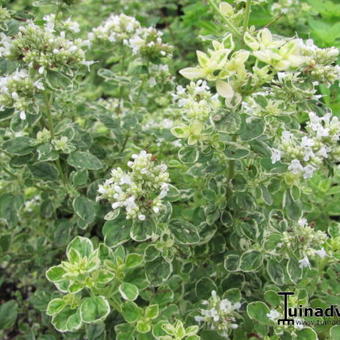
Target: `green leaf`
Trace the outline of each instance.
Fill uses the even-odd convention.
[[[131,227],[129,223],[123,215],[124,214],[120,214],[117,218],[113,220],[107,221],[105,223],[102,230],[104,237],[105,244],[109,246],[110,247],[115,247],[122,244],[126,242],[130,239],[130,233]]]
[[[97,322],[105,319],[110,312],[110,307],[108,302],[105,297],[101,296],[94,296],[86,298],[85,298],[80,306],[80,313],[81,319],[83,322],[88,323]]]
[[[297,336],[297,339],[302,340],[318,340],[318,337],[316,332],[311,328],[305,328],[296,332]]]
[[[232,142],[227,142],[226,144],[226,148],[224,151],[224,153],[227,159],[234,160],[236,160],[244,158],[248,156],[250,151],[244,147],[236,143]]]
[[[176,219],[174,219],[170,221],[169,226],[170,231],[173,233],[175,238],[178,243],[186,245],[197,244],[200,240],[199,234],[196,227],[192,224],[184,220]]]
[[[332,327],[331,326],[330,333],[330,340],[336,340],[340,339],[340,325],[336,325]]]
[[[88,152],[76,151],[72,153],[71,153],[67,159],[68,164],[74,167],[79,169],[96,170],[103,168],[103,165],[101,161],[95,156]]]
[[[123,304],[122,309],[122,315],[127,322],[129,323],[133,323],[140,319],[142,316],[142,309],[139,307],[133,302],[127,302]]]
[[[61,298],[56,298],[52,300],[48,303],[48,304],[46,312],[47,315],[52,316],[61,312],[65,307],[66,306],[65,301]]]
[[[8,153],[18,155],[25,155],[33,152],[34,139],[30,138],[26,136],[21,136],[23,137],[19,137],[13,138],[7,141],[2,145],[2,149]]]
[[[0,196],[0,220],[4,220],[9,226],[15,226],[18,222],[18,212],[23,203],[23,199],[22,196],[16,195],[9,193],[5,193]]]
[[[200,334],[202,340],[225,340],[226,338],[218,334],[214,331],[207,330],[203,330]]]
[[[4,303],[0,305],[0,330],[2,329],[6,329],[11,328],[14,324],[16,320],[17,316],[18,305],[16,301],[15,300],[11,300],[9,301]]]
[[[234,271],[238,270],[239,266],[240,258],[240,256],[235,254],[229,254],[231,255],[227,255],[224,262],[224,266],[227,271]]]
[[[217,290],[217,287],[215,283],[211,278],[207,277],[202,277],[196,282],[195,287],[195,292],[196,296],[200,299],[208,299],[211,295],[211,291],[216,290]]]
[[[257,138],[263,134],[265,126],[264,121],[264,119],[258,118],[254,118],[248,119],[247,118],[242,120],[242,122],[241,127],[239,132],[241,140],[246,141],[250,141]]]
[[[81,257],[89,257],[92,253],[94,250],[93,245],[91,240],[87,238],[79,236],[77,236],[69,243],[67,248],[66,253],[69,259],[71,249],[73,249],[77,251]]]
[[[239,302],[241,299],[241,292],[239,288],[229,288],[223,295],[223,297],[227,299],[233,303]]]
[[[84,196],[77,196],[73,201],[73,207],[76,214],[88,224],[94,221],[96,214],[95,202],[91,200]]]
[[[104,270],[101,270],[97,272],[96,283],[97,284],[105,284],[109,282],[114,279],[115,275],[112,272]]]
[[[148,333],[149,331],[150,333],[151,327],[151,326],[149,322],[145,320],[139,320],[137,323],[136,328],[137,332],[144,334]]]
[[[193,336],[189,336],[185,339],[188,340],[200,340],[201,339],[200,336],[196,335],[191,335]],[[211,338],[210,340],[212,340]]]
[[[280,305],[282,300],[280,296],[278,295],[277,291],[271,290],[269,290],[264,293],[264,297],[265,301],[271,305],[271,306],[275,307]]]
[[[53,150],[53,148],[51,144],[50,143],[46,143],[41,145],[37,148],[38,156],[38,160],[41,161],[52,161],[56,160],[59,157],[57,152]]]
[[[178,153],[178,157],[182,163],[183,162],[185,164],[191,164],[196,163],[199,157],[199,155],[198,148],[194,146],[186,146],[179,149]]]
[[[272,281],[279,286],[284,284],[284,280],[285,276],[284,273],[284,269],[283,265],[275,260],[271,259],[269,259],[266,266],[267,272]]]
[[[56,314],[52,317],[52,323],[57,330],[61,332],[71,331],[75,331],[79,329],[80,328],[82,324],[82,319],[81,321],[79,310],[70,309],[69,307],[63,309],[60,313]]]
[[[74,186],[79,187],[86,185],[88,180],[88,172],[85,168],[84,170],[75,171],[71,173],[71,179]]]
[[[158,317],[159,313],[159,308],[158,304],[154,304],[146,307],[145,312],[145,317],[148,319],[154,319]]]
[[[139,292],[138,287],[133,284],[127,282],[123,282],[119,287],[119,291],[124,300],[132,301],[136,300],[139,294]]]
[[[146,241],[146,240],[151,238],[153,233],[156,228],[156,225],[154,220],[149,218],[144,221],[136,221],[138,220],[133,221],[132,226],[130,233],[130,237],[135,241],[140,242]]]
[[[125,263],[125,267],[128,269],[131,269],[136,267],[143,263],[143,256],[139,254],[132,253],[127,255]]]
[[[150,262],[145,263],[145,270],[146,276],[152,286],[156,286],[161,284],[167,280],[170,276],[172,272],[172,264],[167,261],[161,257],[160,257],[155,260]]]
[[[63,277],[66,272],[62,267],[61,265],[57,265],[59,266],[54,266],[48,269],[46,273],[46,276],[49,281],[53,282],[57,282],[63,280]]]
[[[59,174],[57,169],[54,165],[47,162],[41,162],[30,165],[29,164],[29,168],[33,176],[41,180],[50,181],[56,181],[58,178]]]
[[[287,271],[290,278],[294,283],[298,282],[301,279],[302,275],[302,269],[300,268],[298,260],[293,256],[291,254],[291,256],[288,261],[287,266]]]
[[[264,303],[260,301],[255,301],[257,302],[252,302],[247,305],[247,313],[250,318],[262,324],[270,324],[270,320],[268,319],[267,315],[270,311],[267,305]]]
[[[0,252],[5,252],[9,250],[11,243],[11,235],[9,234],[5,234],[0,236]]]
[[[302,210],[300,205],[299,202],[293,200],[290,190],[287,190],[284,195],[283,202],[283,208],[288,218],[292,220],[296,220],[296,221],[300,219],[302,215]]]
[[[243,253],[240,259],[240,264],[239,266],[241,270],[246,272],[251,271],[255,271],[262,265],[263,259],[261,252],[253,250]]]
[[[135,338],[134,336],[135,330],[134,326],[124,323],[126,324],[120,324],[115,326],[115,331],[117,336],[116,340],[134,340]]]

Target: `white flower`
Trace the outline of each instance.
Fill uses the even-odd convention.
[[[35,80],[34,85],[35,87],[40,90],[44,90],[45,89],[43,84],[41,80],[40,79],[36,81]]]
[[[315,167],[311,165],[308,165],[303,168],[303,177],[306,179],[311,178],[313,175],[316,169]]]
[[[221,300],[214,289],[211,293],[211,298],[207,301],[205,300],[201,302],[202,305],[207,306],[206,309],[200,309],[200,315],[195,317],[196,322],[203,323],[211,329],[217,331],[219,334],[227,337],[229,331],[238,327],[236,323],[236,318],[238,318],[237,310],[241,307],[241,303],[236,303],[232,304],[229,300],[225,299]]]
[[[280,316],[280,313],[277,311],[273,309],[271,310],[270,311],[270,312],[265,315],[272,321],[276,321]]]
[[[288,168],[288,170],[289,170],[294,174],[301,174],[299,173],[303,172],[303,167],[300,162],[299,160],[295,159],[296,160],[292,160]]]
[[[324,248],[319,249],[321,250],[315,250],[314,253],[320,257],[323,258],[327,257],[328,255]]]
[[[305,218],[301,218],[298,220],[298,224],[303,227],[304,226],[308,225],[307,224],[307,219]]]
[[[195,316],[194,319],[196,322],[200,323],[204,321],[206,319],[204,317],[200,316]]]
[[[26,118],[26,113],[23,111],[21,111],[20,114],[21,115],[19,115],[21,120],[25,120]]]
[[[140,214],[139,216],[138,214],[138,219],[142,221],[144,221],[146,218],[146,216],[142,214]]]
[[[306,136],[304,136],[301,141],[301,146],[304,147],[310,147],[314,145],[314,140]]]
[[[299,267],[302,268],[311,268],[311,266],[309,260],[307,256],[306,255],[303,259],[299,260]]]
[[[272,149],[272,154],[271,158],[272,164],[274,164],[279,161],[281,160],[282,152],[280,150],[276,149]]]
[[[99,195],[96,200],[104,199],[108,200],[112,205],[113,210],[121,207],[125,208],[127,219],[132,218],[144,221],[148,215],[153,213],[158,214],[163,206],[162,199],[166,196],[169,187],[168,183],[169,179],[169,175],[165,164],[156,165],[152,159],[152,155],[143,150],[138,154],[132,154],[133,161],[128,161],[129,172],[125,172],[120,168],[112,169],[111,176],[103,185],[99,185],[98,191]]]
[[[122,206],[122,203],[120,202],[114,202],[116,203],[112,203],[112,205],[111,205],[113,210],[114,210]]]

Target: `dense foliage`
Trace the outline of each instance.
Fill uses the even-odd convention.
[[[239,340],[340,339],[339,318],[295,317],[295,325],[277,325],[284,312],[283,299],[276,293],[291,290],[290,305],[323,308],[340,304],[339,276],[340,272],[340,145],[340,93],[339,89],[340,5],[337,1],[309,0],[156,0],[152,1],[126,0],[6,0],[0,8],[0,288],[0,339],[37,340],[78,339],[99,340]]]

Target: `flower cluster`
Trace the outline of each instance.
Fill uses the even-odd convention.
[[[123,44],[129,47],[134,55],[138,55],[149,58],[153,60],[166,56],[170,57],[172,52],[172,47],[162,41],[161,37],[163,33],[152,27],[146,28],[142,27],[138,21],[133,17],[127,16],[123,14],[118,15],[112,15],[100,26],[94,29],[89,35],[89,40],[93,41],[97,40],[108,41],[112,43],[118,43]]]
[[[177,85],[176,92],[172,94],[174,103],[178,109],[179,117],[179,122],[170,130],[175,137],[182,139],[183,138],[188,139],[188,144],[192,145],[198,143],[196,142],[205,140],[205,135],[203,131],[210,123],[210,119],[214,119],[218,114],[222,107],[222,104],[219,98],[218,94],[212,94],[206,81],[199,80],[195,82],[192,81],[186,88]]]
[[[90,41],[96,40],[109,41],[112,43],[122,43],[126,44],[129,39],[133,37],[137,30],[141,28],[140,23],[133,17],[123,14],[117,15],[113,14],[105,20],[103,24],[93,29],[93,31],[88,36]]]
[[[6,108],[14,108],[16,112],[18,112],[22,120],[26,119],[26,113],[31,107],[34,103],[35,98],[38,93],[44,90],[44,86],[41,80],[34,81],[30,78],[27,70],[22,69],[18,70],[7,76],[0,77],[0,111],[2,111]]]
[[[338,118],[331,115],[330,113],[326,114],[322,117],[317,116],[314,112],[309,112],[309,119],[306,128],[308,134],[294,134],[289,131],[283,131],[278,149],[272,149],[272,163],[275,163],[283,159],[290,161],[288,168],[294,176],[299,177],[310,178],[322,163],[324,159],[336,156],[339,152],[339,147],[337,144],[340,138],[340,122]]]
[[[340,66],[335,64],[339,55],[339,49],[335,47],[325,48],[320,48],[315,45],[312,39],[309,39],[305,42],[299,38],[298,43],[301,53],[305,59],[303,72],[310,76],[312,81],[317,81],[325,84],[329,86],[335,82],[340,80]]]
[[[64,31],[59,34],[54,33],[54,25],[52,21],[47,21],[45,26],[41,27],[31,22],[19,28],[19,32],[11,44],[7,45],[6,55],[12,59],[26,63],[30,69],[38,70],[40,74],[43,74],[45,70],[62,70],[71,68],[75,66],[79,66],[85,62],[85,53],[82,48],[83,42],[81,39],[72,40],[68,40]]]
[[[238,323],[237,325],[236,320],[239,316],[238,311],[242,305],[239,302],[235,303],[230,302],[228,299],[221,299],[216,293],[216,291],[212,291],[211,296],[208,300],[203,301],[202,304],[206,306],[206,308],[200,310],[201,315],[195,317],[196,321],[205,325],[211,330],[215,330],[225,337],[229,338],[229,333],[234,329],[238,328]]]
[[[180,108],[181,112],[184,111],[185,113],[184,119],[189,121],[196,120],[205,122],[210,116],[214,112],[221,108],[221,103],[219,99],[217,94],[212,95],[209,87],[206,81],[199,80],[196,82],[191,82],[185,88],[181,86],[177,86],[176,91],[173,95],[173,99],[175,104]]]
[[[80,26],[77,22],[73,21],[69,18],[65,20],[61,21],[57,23],[56,20],[56,15],[54,14],[49,14],[51,15],[47,15],[43,18],[45,22],[45,30],[52,33],[56,31],[56,29],[60,31],[66,31],[75,33],[79,33],[80,31]]]
[[[119,168],[112,170],[110,179],[106,180],[98,189],[99,195],[96,200],[107,199],[112,205],[113,210],[124,208],[126,212],[127,219],[138,219],[142,221],[151,213],[158,214],[163,206],[162,199],[167,195],[169,188],[169,176],[166,164],[155,165],[152,155],[142,150],[139,154],[132,155],[133,161],[129,161],[128,165],[131,170],[128,173]]]
[[[306,22],[306,18],[305,14],[309,14],[307,13],[310,12],[311,8],[307,2],[302,2],[298,0],[279,0],[271,6],[271,10],[274,16],[279,16],[284,15],[285,20],[285,24],[292,25],[296,26],[296,24],[303,24]]]
[[[35,195],[30,199],[25,201],[24,204],[24,211],[27,212],[31,213],[41,202],[41,196],[39,195]]]
[[[151,27],[147,28],[142,28],[138,29],[135,35],[128,41],[128,45],[132,50],[133,54],[139,54],[143,57],[147,57],[151,59],[151,60],[155,60],[162,57],[171,57],[173,48],[168,44],[164,43],[162,40],[162,33],[154,28]]]
[[[300,256],[299,264],[301,268],[307,267],[310,268],[309,257],[317,255],[321,258],[327,257],[327,253],[323,247],[328,238],[324,232],[320,231],[316,231],[308,225],[306,218],[301,218],[295,226],[290,230],[283,232],[282,242],[277,245],[281,249],[287,249],[294,250],[294,252]]]

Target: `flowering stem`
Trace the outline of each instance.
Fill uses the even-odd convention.
[[[221,12],[216,4],[214,0],[208,0],[208,2],[212,7],[215,11],[221,18],[228,27],[232,33],[233,33],[237,36],[241,36],[240,32],[237,29],[230,20],[225,17]]]
[[[251,7],[251,0],[247,0],[245,10],[245,15],[243,25],[243,32],[245,33],[247,30],[249,22]]]

